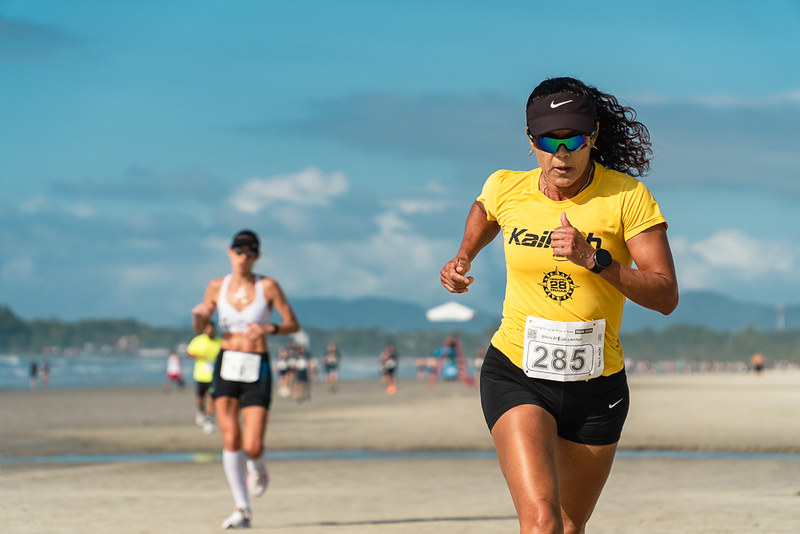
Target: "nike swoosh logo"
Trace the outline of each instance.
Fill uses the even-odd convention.
[[[610,409],[612,409],[621,402],[623,401],[623,399],[619,399],[619,400],[613,403],[614,404],[609,404],[608,407]]]
[[[553,102],[555,101],[551,101],[550,106],[552,109],[556,109],[557,108],[568,103],[573,102],[573,100],[568,100],[558,103]]]

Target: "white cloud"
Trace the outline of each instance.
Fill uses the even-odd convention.
[[[782,92],[762,95],[751,97],[728,93],[705,94],[692,96],[685,100],[671,98],[659,93],[638,93],[630,96],[630,100],[639,105],[651,105],[655,106],[676,105],[683,103],[688,103],[710,108],[732,108],[755,109],[785,105],[790,106],[800,105],[800,88]]]
[[[457,248],[456,235],[452,240],[432,239],[415,231],[403,213],[388,211],[376,216],[371,235],[361,238],[346,236],[336,240],[273,241],[270,253],[262,256],[256,270],[275,276],[290,296],[329,296],[350,298],[364,296],[381,296],[421,302],[431,301],[432,296],[444,291],[439,285],[438,273],[448,254],[453,254]]]
[[[663,94],[654,92],[647,92],[645,93],[636,93],[631,95],[627,100],[634,102],[638,105],[663,105],[669,103],[669,99]]]
[[[752,98],[743,97],[739,95],[726,94],[706,95],[696,96],[691,100],[695,103],[716,108],[759,108],[767,106],[794,105],[800,104],[800,89],[765,95]]]
[[[751,237],[738,230],[724,230],[716,233],[707,239],[692,244],[691,249],[696,254],[708,265],[716,269],[730,270],[747,279],[774,274],[786,275],[794,272],[800,259],[798,243],[791,243],[789,239],[771,240]]]
[[[797,268],[800,263],[800,244],[790,239],[773,239],[750,236],[738,230],[729,229],[717,232],[705,239],[694,241],[684,236],[672,236],[670,240],[674,256],[681,291],[692,290],[712,291],[733,296],[742,300],[767,301],[772,298],[791,303],[798,300],[797,288],[800,283],[800,273]]]
[[[310,213],[308,208],[298,208],[298,206],[281,204],[270,207],[270,211],[273,216],[285,230],[290,232],[295,235],[302,235],[313,232],[319,223],[315,214]]]
[[[155,264],[149,265],[129,265],[121,267],[118,276],[119,285],[118,287],[121,294],[134,295],[138,294],[143,288],[160,287],[170,280],[174,280],[175,274],[174,270],[169,265]]]
[[[424,189],[428,192],[433,194],[444,195],[448,194],[450,191],[448,187],[442,182],[438,180],[433,180],[426,185]]]
[[[275,203],[300,205],[301,206],[325,206],[329,204],[332,198],[343,195],[349,188],[349,182],[344,173],[338,172],[326,174],[316,168],[310,167],[298,173],[279,176],[267,179],[253,178],[246,182],[234,192],[230,199],[231,204],[239,211],[250,214],[254,214]]]
[[[443,210],[443,201],[439,199],[406,199],[398,201],[397,207],[401,213],[408,214],[435,213]]]
[[[410,226],[407,221],[403,220],[401,216],[395,212],[390,211],[376,216],[376,221],[377,225],[380,230],[380,235],[385,237],[406,232],[409,230]]]
[[[42,213],[60,212],[79,219],[91,219],[99,216],[100,211],[91,205],[85,202],[78,202],[70,204],[60,202],[61,199],[56,197],[52,198],[39,195],[30,198],[20,204],[19,209],[20,213],[28,215],[36,215]]]
[[[27,214],[35,214],[50,209],[52,203],[46,198],[42,196],[36,196],[20,204],[20,212]]]
[[[87,204],[83,203],[78,203],[65,207],[65,212],[74,216],[80,219],[91,219],[97,217],[99,213],[95,208]]]
[[[670,238],[670,245],[674,256],[679,284],[680,290],[705,290],[710,289],[715,279],[714,268],[705,261],[693,249],[694,244],[687,238],[679,236]]]
[[[21,258],[8,261],[0,265],[0,280],[5,286],[15,284],[36,282],[38,278],[35,267],[34,261],[30,258]]]

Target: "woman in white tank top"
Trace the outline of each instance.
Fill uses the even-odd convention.
[[[252,231],[244,230],[236,234],[227,252],[231,263],[231,274],[211,280],[206,289],[203,301],[192,309],[192,324],[195,331],[202,332],[217,311],[222,340],[212,385],[212,394],[223,440],[223,465],[233,496],[235,505],[234,512],[221,524],[225,528],[241,528],[250,526],[251,514],[248,491],[255,496],[262,494],[266,488],[268,478],[263,453],[263,445],[271,393],[271,381],[267,340],[270,335],[286,335],[299,330],[299,324],[291,307],[277,282],[271,278],[253,273],[253,265],[259,257],[259,239]],[[272,322],[273,309],[280,315],[282,322]],[[240,414],[243,424],[240,428]]]

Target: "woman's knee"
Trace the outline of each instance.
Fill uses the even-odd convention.
[[[218,423],[222,437],[223,445],[226,450],[238,450],[242,448],[241,431],[236,421],[225,417],[218,417]]]
[[[234,432],[223,433],[223,445],[225,450],[235,451],[242,449],[242,443],[240,435]]]
[[[518,513],[521,534],[536,533],[560,533],[565,532],[559,503],[541,499],[536,501],[528,503],[521,503],[518,507]]]
[[[263,452],[263,445],[260,443],[245,443],[244,446],[244,450],[247,456],[254,459],[260,457]]]

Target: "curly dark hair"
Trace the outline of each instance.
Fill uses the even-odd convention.
[[[534,101],[554,93],[565,92],[589,97],[595,103],[600,130],[592,155],[593,159],[605,167],[637,177],[645,175],[650,171],[650,158],[652,151],[649,132],[645,125],[636,120],[636,111],[632,108],[621,105],[615,96],[601,92],[596,88],[573,78],[566,77],[548,78],[534,88],[527,101],[526,108]]]

